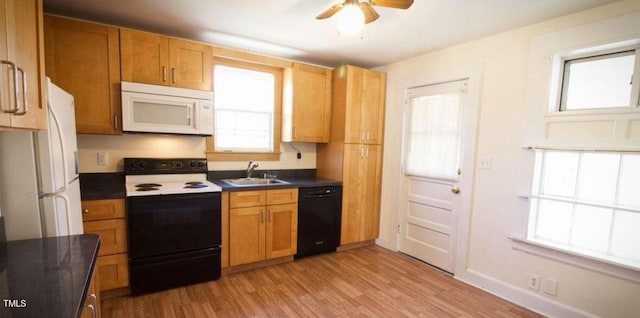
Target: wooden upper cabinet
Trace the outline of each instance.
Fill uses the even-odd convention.
[[[348,65],[336,69],[336,72],[341,73],[347,78],[345,82],[346,87],[344,99],[345,105],[345,131],[344,142],[349,143],[382,144],[383,140],[383,127],[386,79],[386,74],[380,72],[368,70]]]
[[[330,69],[298,63],[293,63],[293,67],[285,71],[285,97],[283,123],[283,141],[290,142],[308,142],[325,143],[329,141],[331,109],[331,84],[332,74]]]
[[[76,127],[77,133],[100,134],[121,134],[120,62],[119,53],[119,35],[118,28],[92,23],[51,16],[45,16],[44,20],[46,73],[54,83],[74,96],[75,106]]]
[[[5,61],[0,67],[0,127],[27,129],[46,129],[46,116],[44,82],[44,57],[42,11],[42,2],[38,0],[0,0],[0,22],[4,26],[0,31],[0,60]]]
[[[120,29],[120,35],[121,45],[122,80],[127,81],[202,90],[211,90],[211,70],[212,48],[208,45],[191,41],[167,37],[152,33],[126,29]]]
[[[125,29],[120,29],[121,68],[122,72],[121,77],[123,81],[146,83],[150,84],[163,85],[167,82],[168,76],[169,59],[168,38],[156,34]]]

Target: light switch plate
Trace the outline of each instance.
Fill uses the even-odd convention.
[[[549,295],[552,296],[557,296],[558,281],[554,279],[550,278],[544,278],[542,282],[542,288],[544,293]]]
[[[479,158],[479,169],[491,169],[492,167],[492,157],[488,156],[483,156]]]

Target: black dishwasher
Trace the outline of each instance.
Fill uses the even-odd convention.
[[[298,215],[298,237],[296,258],[320,253],[336,251],[340,243],[341,221],[342,190],[340,186],[320,186],[320,187],[299,188]]]

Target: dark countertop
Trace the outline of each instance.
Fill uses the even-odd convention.
[[[277,178],[287,182],[282,184],[262,185],[240,186],[233,185],[218,179],[209,179],[213,182],[221,187],[223,191],[236,191],[259,190],[265,189],[288,188],[293,188],[291,187],[300,188],[328,186],[335,186],[343,184],[339,181],[322,178],[313,177],[311,178]]]
[[[7,242],[0,246],[0,297],[4,301],[0,306],[0,317],[36,317],[41,318],[52,317],[80,317],[81,311],[92,274],[99,246],[99,236],[92,234],[34,239]],[[12,300],[23,308],[7,308],[7,300]]]
[[[277,178],[288,182],[288,184],[282,184],[262,186],[235,186],[222,181],[222,179],[231,179],[245,177],[247,172],[243,170],[227,171],[209,171],[207,175],[208,180],[213,182],[221,186],[223,191],[236,191],[277,188],[294,187],[302,188],[320,186],[330,186],[341,185],[340,181],[316,177],[316,169],[289,169],[287,170],[256,170],[253,175],[257,177],[262,177],[265,173],[271,175],[275,175]],[[121,172],[113,172],[109,173],[81,173],[80,178],[81,196],[82,200],[115,199],[126,197],[125,182],[125,175]]]
[[[81,200],[112,199],[125,198],[126,194],[125,185],[125,177],[123,172],[117,172],[113,173],[81,173],[80,176]]]
[[[290,188],[295,187],[300,188],[320,186],[333,186],[343,184],[339,181],[316,177],[316,169],[285,169],[283,170],[255,170],[252,175],[257,178],[261,178],[266,174],[287,182],[284,184],[258,185],[244,186],[238,186],[222,181],[224,179],[233,179],[246,177],[246,170],[217,171],[208,171],[208,180],[222,187],[222,191],[240,191],[266,189],[283,188]]]

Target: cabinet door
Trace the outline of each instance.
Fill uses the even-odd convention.
[[[26,96],[18,97],[27,103],[27,112],[23,115],[12,115],[11,126],[15,128],[23,128],[42,129],[46,128],[43,78],[44,74],[43,59],[42,6],[41,1],[33,0],[8,0],[7,7],[13,7],[13,11],[7,11],[8,33],[8,58],[24,71],[26,83],[26,87],[20,90],[22,96],[26,92]],[[21,107],[20,112],[25,111]]]
[[[121,134],[120,64],[119,51],[119,32],[117,28],[91,23],[50,16],[45,16],[45,55],[46,73],[54,83],[74,96],[75,105],[76,128],[78,133],[101,134]]]
[[[116,218],[125,218],[125,204],[123,199],[107,199],[105,200],[85,200],[81,202],[82,208],[82,213],[83,221],[89,221],[102,220]]]
[[[298,205],[297,204],[288,204],[267,206],[266,248],[266,259],[295,255],[297,248],[297,211]]]
[[[342,245],[374,239],[378,237],[379,225],[381,162],[382,154],[380,145],[346,144],[345,149],[343,191],[341,241]]]
[[[213,56],[211,47],[204,44],[172,38],[171,38],[169,40],[170,76],[171,86],[211,91],[211,76],[212,68],[211,64]]]
[[[1,90],[2,110],[14,109],[17,102],[18,110],[12,114],[3,114],[0,118],[0,125],[16,128],[41,129],[46,128],[44,92],[43,79],[44,73],[43,60],[42,5],[41,1],[35,0],[3,0],[1,15],[6,29],[1,31],[0,40],[2,53],[0,53],[1,59],[13,62],[19,68],[17,80],[18,92],[17,101],[14,94],[16,83],[7,65],[2,65],[3,78],[0,82],[2,86]]]
[[[329,135],[331,111],[331,70],[306,64],[293,63],[293,85],[292,134],[292,141],[303,142],[329,142]]]
[[[380,145],[366,145],[363,151],[363,160],[361,160],[361,177],[363,184],[360,195],[360,204],[362,207],[360,218],[361,225],[360,236],[360,240],[372,240],[378,237],[379,231],[379,218],[380,200],[381,178],[381,171],[382,153]]]
[[[364,72],[362,79],[361,104],[361,128],[363,136],[363,143],[372,144],[382,144],[383,140],[384,106],[385,100],[386,78],[386,74],[379,72],[368,70]]]
[[[364,132],[361,126],[362,110],[363,96],[362,92],[363,88],[363,79],[365,70],[363,69],[348,65],[346,68],[347,72],[346,89],[345,126],[345,143],[362,143],[365,137]]]
[[[81,318],[92,318],[101,317],[100,305],[99,288],[99,274],[97,270],[97,264],[93,272],[87,291],[83,309],[82,311]]]
[[[122,73],[122,80],[126,81],[143,83],[161,85],[169,85],[169,57],[168,38],[156,34],[125,29],[120,29],[120,50]]]
[[[11,115],[2,111],[3,110],[7,110],[12,109],[9,92],[12,90],[8,83],[11,83],[10,75],[7,65],[0,64],[0,127],[10,127],[11,123]],[[7,24],[7,4],[5,0],[0,0],[0,25],[3,26],[0,30],[0,60],[8,60],[7,53],[7,34],[9,30],[5,27]]]
[[[99,272],[99,290],[101,291],[130,286],[129,285],[129,275],[127,253],[117,254],[104,256],[100,256],[97,258],[95,271]]]
[[[363,187],[366,187],[366,180],[362,180],[363,174],[362,159],[364,146],[360,144],[344,144],[343,179],[342,219],[341,224],[341,245],[348,244],[361,241],[361,216],[363,212],[362,197]]]
[[[127,244],[126,223],[125,219],[114,219],[110,220],[104,220],[87,222],[83,222],[84,232],[98,234],[100,237],[100,243],[99,256],[108,255],[119,253],[123,253],[127,251]]]
[[[229,225],[230,229],[229,234],[229,254],[230,266],[245,264],[263,260],[265,259],[265,206],[258,207],[240,208],[230,210],[230,214]]]

